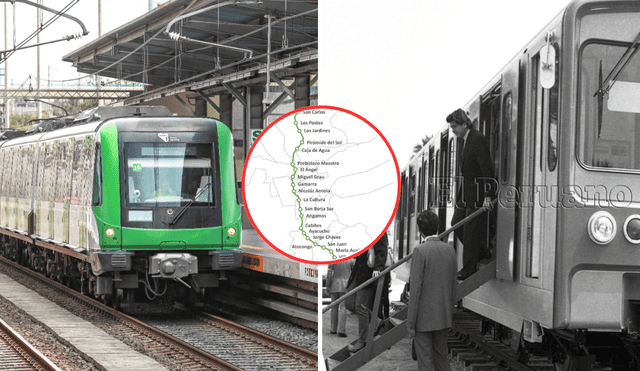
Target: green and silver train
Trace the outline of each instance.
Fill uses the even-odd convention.
[[[77,117],[77,125],[0,142],[0,230],[2,255],[44,273],[50,277],[119,306],[124,297],[133,300],[135,290],[144,291],[149,299],[164,296],[194,297],[219,284],[226,276],[226,271],[239,268],[243,259],[240,249],[241,219],[233,152],[233,137],[228,127],[214,119],[174,116],[164,107],[102,107]]]

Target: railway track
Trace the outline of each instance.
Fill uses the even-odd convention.
[[[43,355],[28,342],[0,318],[0,369],[21,370],[34,370],[59,371],[60,369]]]
[[[142,353],[158,361],[170,369],[206,370],[210,369],[225,370],[261,370],[270,365],[276,369],[308,370],[317,368],[317,355],[310,352],[304,356],[292,351],[291,347],[285,348],[283,344],[277,345],[270,341],[249,336],[250,330],[223,329],[221,324],[203,326],[207,322],[200,320],[200,325],[184,324],[178,332],[191,332],[195,328],[209,327],[208,334],[215,332],[222,334],[215,341],[199,342],[195,339],[185,339],[194,341],[194,345],[162,331],[139,320],[104,305],[88,297],[3,258],[0,258],[5,271],[25,285],[77,315],[83,318]],[[213,355],[198,347],[207,348],[206,344],[214,343],[219,356]],[[237,362],[243,360],[242,368],[218,356]],[[285,363],[281,366],[275,365],[272,361],[284,359]],[[204,315],[200,315],[204,318],[213,323],[214,319]],[[173,319],[167,318],[164,323],[171,323]],[[301,365],[294,367],[295,361]]]
[[[557,369],[552,362],[546,357],[530,355],[526,364],[519,362],[517,353],[512,347],[498,340],[494,331],[482,332],[482,317],[472,312],[463,310],[454,312],[454,322],[448,338],[448,347],[452,358],[462,363],[471,371],[552,371]],[[591,366],[593,371],[606,371],[611,369],[595,364]]]
[[[218,316],[177,305],[176,307],[138,306],[133,315],[141,321],[180,339],[220,358],[244,370],[262,370],[266,369],[289,370],[318,370],[316,353]]]
[[[482,317],[474,313],[466,311],[455,311],[454,316],[454,323],[448,339],[449,351],[454,359],[462,363],[472,371],[543,371],[556,370],[546,357],[531,357],[528,364],[518,362],[516,352],[508,345],[498,340],[491,334],[485,334],[481,333],[482,323]]]

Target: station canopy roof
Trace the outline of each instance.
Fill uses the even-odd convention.
[[[264,1],[237,0],[233,1],[195,0],[174,0],[163,4],[63,57],[63,61],[72,62],[78,72],[149,84],[144,94],[125,100],[125,104],[137,103],[187,91],[214,93],[225,84],[237,86],[266,80],[269,32],[271,40],[270,70],[281,79],[299,74],[317,74],[318,62],[318,2],[294,0]],[[173,38],[166,31],[168,25]]]

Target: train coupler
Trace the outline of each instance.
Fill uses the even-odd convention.
[[[194,274],[198,274],[198,261],[197,257],[187,253],[158,253],[151,257],[150,260],[149,274],[163,278],[170,278],[175,280]],[[183,281],[182,283],[186,285]]]

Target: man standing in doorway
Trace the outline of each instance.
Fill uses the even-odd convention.
[[[457,159],[458,167],[458,181],[455,210],[452,218],[451,225],[456,224],[480,208],[490,211],[493,207],[491,202],[495,192],[494,166],[490,156],[489,145],[484,135],[472,127],[472,123],[465,112],[460,108],[447,116],[446,120],[457,139],[457,148],[459,148]],[[487,245],[487,213],[482,213],[464,226],[457,229],[454,235],[464,244],[463,257],[463,267],[458,273],[458,280],[464,280],[477,271],[477,261],[491,258],[491,253]]]

